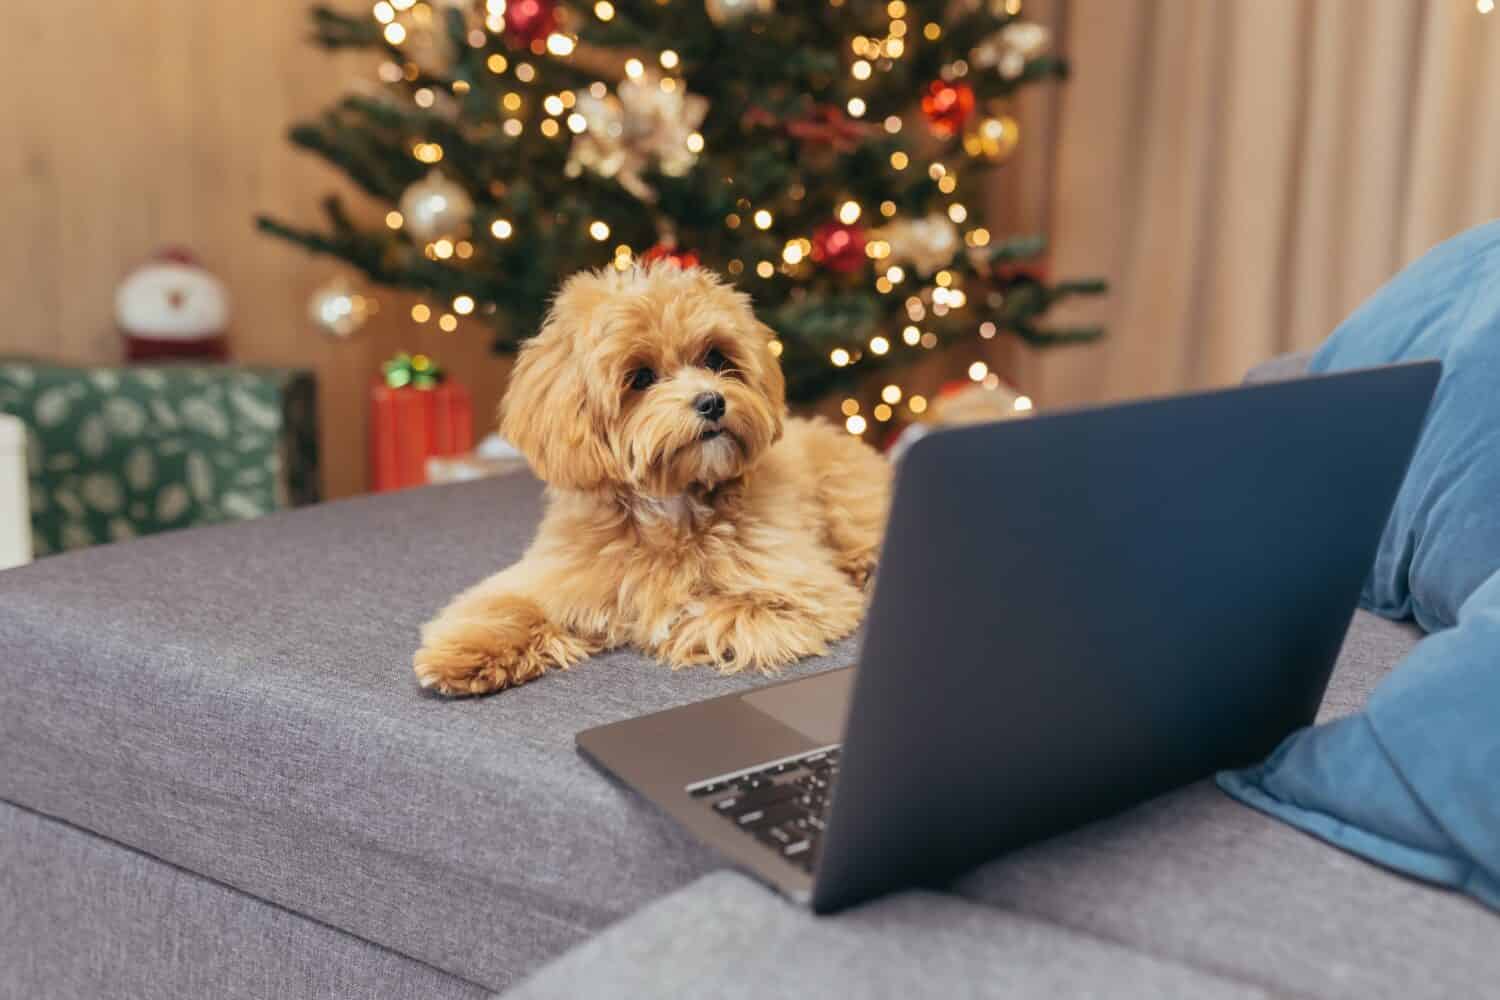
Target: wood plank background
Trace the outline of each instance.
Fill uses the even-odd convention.
[[[401,349],[433,353],[471,388],[478,425],[488,426],[509,364],[489,354],[485,329],[476,324],[447,335],[407,319],[411,300],[383,294],[381,313],[348,343],[320,337],[306,317],[308,296],[341,268],[255,232],[252,219],[258,211],[309,222],[326,192],[347,189],[337,172],[292,149],[283,137],[289,123],[316,113],[372,68],[362,55],[331,56],[308,45],[305,0],[152,0],[128,4],[78,0],[9,4],[0,38],[0,220],[0,354],[18,353],[77,362],[114,362],[123,355],[112,317],[113,288],[134,267],[168,244],[186,246],[229,284],[234,300],[231,352],[241,362],[311,367],[319,376],[325,497],[347,496],[367,488],[367,389],[382,360]],[[1024,101],[1022,156],[994,190],[990,213],[1011,232],[1044,223],[1053,103],[1048,94]],[[1027,361],[1013,347],[989,344],[991,365],[1026,380]],[[980,342],[953,365],[925,365],[920,380],[928,389],[980,354]],[[1027,5],[1031,16],[1051,21],[1051,0]]]
[[[333,57],[308,45],[304,0],[261,0],[253,5],[212,0],[163,0],[126,4],[55,0],[9,7],[0,39],[6,97],[0,104],[0,318],[0,351],[82,362],[120,360],[123,349],[112,319],[114,287],[133,268],[166,245],[184,245],[229,284],[234,301],[231,347],[234,358],[249,363],[305,366],[318,372],[325,496],[338,497],[362,491],[367,485],[367,386],[383,359],[400,349],[430,351],[462,375],[481,407],[493,409],[508,365],[488,354],[485,331],[476,325],[448,335],[405,319],[410,302],[382,295],[382,309],[359,337],[338,344],[319,335],[306,317],[308,296],[341,268],[255,232],[252,218],[259,212],[312,221],[326,192],[346,189],[337,173],[284,141],[287,125],[328,105],[352,81],[370,73],[361,55]]]

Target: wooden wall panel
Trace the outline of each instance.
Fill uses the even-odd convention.
[[[325,493],[336,498],[365,489],[367,386],[382,360],[401,348],[433,352],[472,388],[486,426],[499,394],[506,365],[488,354],[486,332],[478,325],[449,334],[416,331],[405,317],[408,304],[386,296],[381,313],[350,343],[330,343],[313,330],[306,316],[307,298],[339,267],[254,232],[253,217],[260,210],[311,221],[323,194],[343,187],[339,174],[285,143],[287,125],[329,104],[350,81],[369,72],[361,56],[332,57],[308,45],[305,0],[265,0],[252,4],[197,0],[138,0],[132,3],[55,0],[10,5],[0,37],[0,220],[0,354],[19,353],[78,362],[118,361],[122,349],[112,321],[113,289],[124,274],[164,245],[185,245],[228,282],[235,301],[231,340],[234,357],[245,362],[308,366],[320,376]]]

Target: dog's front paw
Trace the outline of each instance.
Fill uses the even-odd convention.
[[[751,599],[724,599],[707,603],[700,613],[679,622],[665,641],[654,652],[674,668],[707,663],[728,674],[751,668],[768,674],[801,658],[827,652],[827,642],[850,633],[858,622],[859,602],[851,599],[838,606],[816,609],[796,606],[773,598],[758,601]]]
[[[587,644],[553,626],[536,603],[525,597],[503,596],[462,612],[445,614],[424,627],[422,645],[414,657],[413,666],[420,685],[446,695],[482,695],[530,681],[552,667],[567,667],[590,653]]]
[[[872,548],[850,553],[841,553],[835,557],[835,566],[844,574],[850,578],[857,588],[863,591],[867,589],[874,576],[878,563],[879,549]]]

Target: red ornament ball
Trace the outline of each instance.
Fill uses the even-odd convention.
[[[526,47],[543,40],[554,31],[557,25],[556,3],[552,0],[510,0],[504,11],[505,37],[516,47]]]
[[[972,87],[965,83],[954,83],[938,80],[931,83],[921,101],[922,110],[934,133],[943,138],[950,138],[960,133],[975,109],[975,97]]]
[[[680,268],[685,269],[699,266],[701,262],[699,256],[691,251],[682,250],[664,243],[658,243],[645,252],[641,258],[643,262],[650,263],[664,261],[675,265]]]
[[[830,222],[819,227],[812,235],[812,258],[828,270],[840,273],[851,273],[858,270],[864,265],[866,257],[865,250],[867,239],[864,229],[858,225],[839,222]]]

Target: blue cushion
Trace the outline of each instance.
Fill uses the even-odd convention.
[[[1344,849],[1406,874],[1466,892],[1500,911],[1500,629],[1500,572],[1495,573],[1461,607],[1457,627],[1424,638],[1374,692],[1364,713],[1293,734],[1261,765],[1242,771],[1220,773],[1217,784],[1234,797]]]
[[[1309,370],[1321,372],[1426,358],[1441,358],[1445,368],[1426,426],[1387,526],[1361,600],[1368,609],[1391,618],[1414,617],[1428,632],[1453,625],[1460,605],[1500,564],[1500,517],[1494,516],[1496,498],[1500,498],[1500,223],[1489,223],[1442,244],[1401,272],[1349,317],[1314,356]]]

